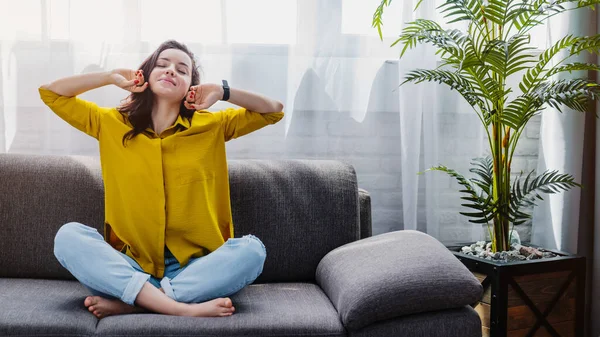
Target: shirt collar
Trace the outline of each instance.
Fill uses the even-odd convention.
[[[187,118],[181,116],[181,114],[179,114],[173,125],[170,127],[169,128],[180,125],[185,128],[187,129],[191,126],[190,123]],[[146,128],[146,131],[152,131],[152,129],[153,128],[150,127]],[[174,130],[177,131],[177,129]]]
[[[181,116],[183,115],[179,114],[175,122],[175,124],[178,124],[184,126],[186,129],[190,127],[190,124],[187,118]]]

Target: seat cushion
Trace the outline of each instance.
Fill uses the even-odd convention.
[[[379,337],[383,336],[406,337],[428,337],[432,336],[455,337],[482,337],[482,332],[481,321],[477,312],[469,306],[465,306],[460,308],[409,315],[381,321],[370,325],[355,331],[349,331],[349,337]]]
[[[0,278],[0,336],[81,336],[90,335],[94,333],[98,319],[88,312],[83,303],[84,299],[88,294],[87,290],[76,281],[21,279]]]
[[[345,330],[332,304],[317,285],[308,283],[288,283],[256,284],[250,285],[230,297],[236,309],[234,315],[227,317],[181,317],[147,313],[111,316],[98,320],[83,305],[84,298],[90,294],[78,281],[19,279],[0,278],[0,302],[2,306],[0,313],[0,336],[141,336],[145,337],[158,336],[308,336],[346,336]]]
[[[328,296],[339,313],[343,323],[348,329],[356,330],[382,320],[401,316],[461,307],[477,302],[481,298],[483,290],[481,284],[465,266],[439,241],[425,233],[409,230],[401,230],[378,235],[347,244],[332,251],[324,257],[318,267],[316,277],[317,282]]]
[[[236,310],[232,316],[226,317],[212,317],[208,318],[180,317],[145,313],[107,317],[100,320],[97,327],[97,334],[103,336],[138,336],[142,337],[161,336],[291,336],[297,337],[304,336],[346,336],[345,330],[333,305],[317,285],[308,283],[270,283],[266,284],[252,284],[230,297]]]

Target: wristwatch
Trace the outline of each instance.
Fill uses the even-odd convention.
[[[222,80],[223,84],[224,94],[222,99],[223,101],[227,101],[229,99],[230,93],[230,88],[227,81],[226,80]]]

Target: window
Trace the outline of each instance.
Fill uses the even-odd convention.
[[[0,40],[12,41],[17,40],[22,41],[41,40],[41,13],[40,0],[22,0],[16,1],[0,0]]]
[[[227,34],[227,43],[262,44],[277,44],[292,45],[296,43],[297,0],[225,0],[226,6]]]
[[[221,1],[217,0],[186,1],[178,0],[167,1],[159,0],[145,0],[140,2],[141,20],[141,40],[144,41],[159,43],[169,39],[173,39],[190,43],[213,44],[221,44],[223,41],[222,23],[223,17]]]

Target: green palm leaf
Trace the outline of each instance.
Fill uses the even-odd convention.
[[[459,191],[465,195],[460,198],[470,203],[461,204],[461,205],[468,208],[476,210],[472,212],[459,212],[460,214],[471,218],[469,222],[480,224],[487,224],[494,217],[494,208],[490,198],[485,198],[477,194],[471,182],[462,175],[454,170],[450,169],[445,166],[440,165],[429,169],[426,171],[441,171],[446,173],[457,180],[460,185],[465,188]]]
[[[539,60],[537,64],[524,74],[521,83],[519,83],[519,87],[524,94],[529,92],[531,88],[536,86],[547,77],[543,76],[543,74],[546,70],[545,68],[552,58],[562,50],[574,46],[579,41],[583,39],[579,37],[575,37],[571,35],[567,35],[561,39],[539,56]]]
[[[470,82],[462,77],[458,74],[450,71],[438,69],[433,70],[423,69],[418,69],[411,71],[406,75],[405,80],[401,85],[405,84],[407,82],[411,82],[418,83],[426,81],[433,81],[446,84],[452,89],[455,89],[472,105],[484,106],[483,101],[479,98],[477,93],[473,89]]]
[[[444,13],[444,18],[451,20],[446,23],[452,23],[467,20],[475,23],[481,28],[484,23],[483,18],[484,18],[482,10],[483,2],[482,0],[448,0],[438,7],[441,13]]]
[[[572,109],[583,112],[588,110],[587,104],[589,99],[597,99],[600,85],[590,80],[584,79],[563,79],[558,81],[548,82],[544,82],[540,84],[532,90],[532,96],[538,100],[540,105],[546,103],[562,112],[559,106],[564,105]]]
[[[470,180],[484,191],[487,196],[492,196],[493,170],[493,163],[492,158],[489,156],[484,158],[475,158],[471,164],[475,166],[474,168],[470,169],[470,172],[477,174],[480,178],[471,178]]]
[[[400,36],[391,46],[395,46],[397,43],[402,42],[404,46],[399,57],[402,57],[407,50],[414,48],[419,42],[428,42],[438,47],[445,54],[449,54],[458,59],[462,59],[464,54],[462,46],[463,42],[457,34],[448,33],[444,30],[434,21],[421,19],[408,23]]]
[[[514,35],[507,41],[499,39],[492,40],[486,47],[483,54],[484,61],[491,66],[492,70],[504,77],[507,77],[514,73],[524,69],[529,68],[531,63],[535,62],[534,57],[529,51],[536,49],[535,48],[528,46],[530,39],[529,35]]]
[[[383,40],[381,28],[382,25],[383,27],[382,17],[384,9],[385,6],[389,6],[391,2],[391,0],[382,0],[380,4],[377,8],[373,16],[373,18],[372,27],[376,27],[377,28],[380,39]]]
[[[403,30],[400,36],[391,46],[401,42],[403,43],[403,48],[401,52],[400,57],[404,55],[407,50],[416,47],[419,43],[426,42],[438,47],[438,53],[443,60],[443,65],[451,65],[458,70],[467,69],[474,66],[479,66],[484,65],[478,52],[479,47],[475,45],[470,36],[456,29],[443,30],[436,22],[430,20],[420,19],[409,23]]]
[[[574,63],[565,64],[561,66],[552,69],[546,73],[546,77],[550,77],[556,74],[563,72],[567,72],[571,73],[573,71],[600,71],[600,65],[595,64],[587,63],[574,62]]]
[[[527,20],[530,16],[536,13],[535,9],[539,7],[546,0],[536,0],[534,1],[517,1],[511,2],[507,8],[506,16],[504,17],[504,21],[503,25],[507,25],[511,22],[519,31],[523,26],[523,25]]]
[[[510,5],[514,0],[489,0],[487,6],[485,6],[484,15],[485,18],[499,25],[504,25],[505,18]]]
[[[600,0],[538,0],[528,1],[515,1],[515,3],[510,5],[505,17],[505,24],[510,22],[518,29],[519,33],[523,33],[531,28],[540,24],[548,18],[566,11],[587,7],[591,7],[593,9],[595,4],[599,4]]]
[[[600,53],[600,35],[595,35],[590,37],[583,37],[578,39],[572,46],[570,51],[571,55],[577,55],[583,51],[587,51],[591,53],[596,54]]]
[[[506,59],[505,76],[507,77],[514,73],[524,69],[529,68],[531,63],[535,62],[534,57],[530,52],[536,48],[528,46],[530,41],[530,35],[515,35],[509,39],[506,55]]]
[[[600,89],[600,85],[592,81],[584,79],[563,79],[557,81],[540,83],[527,94],[519,96],[507,104],[501,116],[501,122],[515,130],[519,130],[523,128],[530,119],[544,110],[544,104],[547,104],[561,112],[561,106],[565,106],[578,111],[587,112],[589,99],[597,99]],[[574,64],[573,68],[584,67],[584,65]]]
[[[519,7],[515,8],[507,14],[507,19],[510,19],[516,28],[522,33],[527,30],[542,23],[550,15],[559,13],[565,10],[561,3],[569,1],[555,1],[551,2],[547,0],[536,0],[534,1],[524,1]]]
[[[532,207],[536,206],[536,200],[543,200],[540,193],[552,194],[562,192],[574,187],[581,187],[581,185],[575,182],[573,177],[568,174],[561,174],[556,171],[549,171],[549,170],[534,178],[532,177],[535,171],[531,171],[523,181],[522,174],[516,179],[512,186],[510,208],[510,213],[512,220],[516,225],[523,223],[532,216],[523,212],[522,213],[521,208],[526,207]]]
[[[536,98],[531,95],[521,95],[508,103],[500,117],[501,122],[515,130],[519,130],[523,128],[530,119],[542,111],[542,105]]]
[[[502,86],[497,81],[486,74],[490,70],[490,66],[482,66],[478,67],[474,67],[462,72],[464,78],[467,79],[473,88],[477,95],[486,99],[491,103],[505,97],[510,91],[510,89],[503,90]]]

